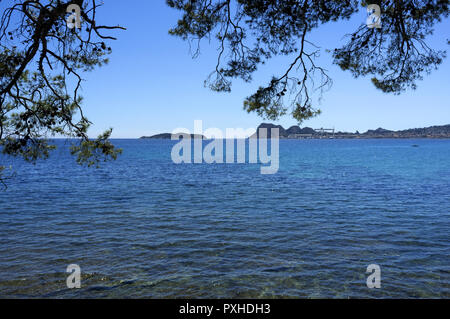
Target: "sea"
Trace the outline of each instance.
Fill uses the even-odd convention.
[[[270,175],[261,174],[261,165],[248,163],[210,164],[175,164],[171,158],[171,151],[176,142],[168,140],[117,139],[111,141],[124,152],[116,161],[101,163],[99,168],[79,166],[69,152],[70,140],[55,140],[58,147],[49,158],[33,164],[14,158],[0,157],[0,164],[8,166],[6,188],[0,189],[0,298],[450,298],[450,139],[338,139],[280,140],[278,173]],[[69,288],[67,282],[72,273],[67,271],[69,265],[77,265],[80,271],[80,288]],[[378,268],[379,288],[367,284],[374,278],[373,265]]]

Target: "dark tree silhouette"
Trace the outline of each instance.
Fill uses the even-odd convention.
[[[55,146],[48,143],[48,137],[55,136],[75,137],[77,142],[72,145],[71,152],[77,156],[77,161],[82,164],[95,165],[101,161],[111,158],[115,159],[121,150],[115,148],[108,140],[111,130],[105,132],[95,140],[90,140],[87,135],[90,123],[83,113],[81,106],[82,98],[79,93],[83,79],[82,74],[108,62],[106,56],[112,51],[105,42],[116,38],[104,34],[105,30],[124,29],[118,26],[105,26],[97,23],[97,11],[100,5],[94,0],[59,1],[55,0],[39,1],[16,1],[0,0],[1,15],[0,19],[0,145],[4,154],[22,157],[27,160],[33,162],[40,158],[46,158]],[[81,29],[69,28],[66,20],[70,15],[67,10],[69,4],[77,4],[81,9]],[[4,167],[0,167],[0,180]]]
[[[200,40],[214,38],[218,41],[219,51],[216,67],[204,84],[213,90],[230,92],[233,78],[239,78],[249,82],[259,65],[276,55],[293,55],[293,62],[278,75],[274,76],[266,86],[261,87],[244,101],[244,109],[269,119],[275,120],[291,109],[292,116],[300,122],[321,112],[313,104],[312,93],[317,90],[322,91],[330,87],[332,83],[325,70],[316,63],[320,50],[311,40],[309,36],[312,30],[327,22],[349,19],[360,10],[361,5],[377,4],[381,7],[382,19],[382,28],[368,28],[364,21],[360,27],[348,36],[348,41],[343,47],[332,50],[333,61],[344,70],[348,70],[356,77],[371,75],[373,84],[384,92],[398,94],[408,88],[415,89],[417,81],[432,70],[440,65],[445,55],[444,51],[433,50],[424,39],[433,32],[434,25],[449,15],[449,0],[431,0],[427,1],[411,0],[362,1],[354,0],[167,0],[168,5],[181,11],[183,16],[169,33],[182,38],[195,46],[194,56],[198,56]]]

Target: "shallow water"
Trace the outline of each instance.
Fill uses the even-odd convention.
[[[280,171],[274,175],[261,175],[259,164],[173,164],[169,155],[174,142],[162,140],[114,140],[125,151],[117,161],[103,164],[98,170],[78,167],[62,143],[49,160],[34,165],[2,158],[7,165],[12,164],[17,176],[8,182],[8,190],[0,192],[0,297],[48,297],[53,298],[106,297],[161,298],[165,297],[256,298],[368,298],[417,297],[450,298],[450,140],[280,140]],[[82,269],[82,288],[71,290],[66,287],[66,266],[77,263]],[[381,266],[381,289],[367,289],[366,268],[370,263]]]

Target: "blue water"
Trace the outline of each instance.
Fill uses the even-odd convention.
[[[45,297],[56,298],[105,297],[162,298],[166,297],[257,298],[388,298],[397,297],[450,298],[450,140],[280,140],[280,171],[274,175],[261,175],[259,164],[173,164],[169,155],[174,142],[162,140],[114,140],[125,151],[117,161],[103,164],[99,169],[78,167],[62,143],[49,160],[33,165],[3,158],[1,163],[12,164],[17,175],[8,182],[8,190],[0,192],[0,297]],[[82,289],[66,289],[66,267],[70,264],[79,264],[82,272]],[[369,289],[366,285],[366,268],[370,263],[381,266],[381,289]]]

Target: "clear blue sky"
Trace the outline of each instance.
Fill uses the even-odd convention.
[[[200,58],[191,59],[188,44],[180,39],[168,35],[168,29],[174,25],[181,13],[168,7],[164,1],[133,0],[129,1],[107,1],[98,13],[98,23],[126,26],[126,31],[113,32],[118,36],[118,40],[111,43],[114,52],[110,57],[110,64],[86,75],[87,82],[83,84],[84,108],[87,116],[94,124],[89,133],[93,137],[110,126],[114,128],[113,138],[131,138],[171,131],[179,126],[193,129],[194,119],[203,120],[204,128],[216,127],[221,129],[239,127],[245,128],[256,127],[263,121],[255,114],[249,114],[243,110],[242,103],[245,97],[253,93],[258,86],[267,83],[273,75],[278,75],[284,70],[292,59],[278,58],[258,70],[251,84],[235,81],[231,93],[214,93],[203,87],[203,82],[215,65],[217,53],[217,43],[202,43]],[[325,93],[321,106],[323,113],[318,117],[304,122],[302,126],[335,128],[344,131],[365,131],[373,128],[402,129],[435,125],[450,124],[450,60],[446,60],[440,68],[420,82],[417,91],[409,91],[399,96],[384,94],[374,88],[369,79],[356,79],[332,64],[330,54],[322,52],[321,64],[328,69],[335,83],[329,92]],[[334,48],[343,42],[343,35],[356,29],[367,17],[362,10],[360,15],[351,21],[325,25],[311,35],[309,39],[324,48]],[[450,21],[440,23],[431,41],[432,43],[446,49],[445,40],[449,37]],[[287,114],[276,123],[287,127],[298,123]]]

